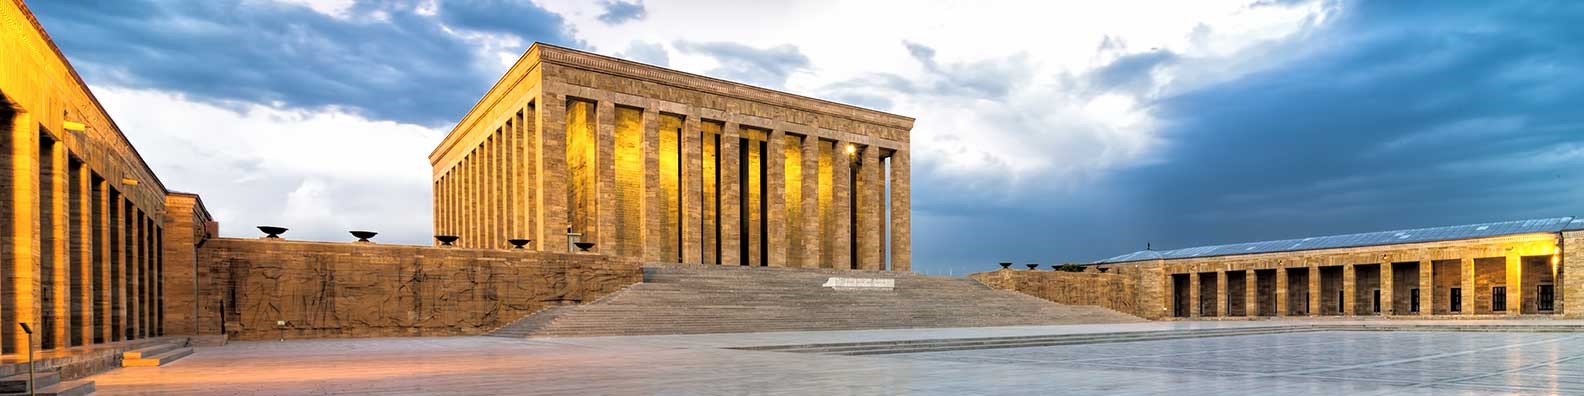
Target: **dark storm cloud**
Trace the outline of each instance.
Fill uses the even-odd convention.
[[[444,30],[442,21],[458,30],[513,34],[525,39],[578,46],[561,17],[525,2],[442,2],[438,17],[418,14],[412,4],[397,2],[361,2],[350,9],[345,19],[322,14],[301,6],[264,2],[155,2],[149,1],[71,2],[48,1],[30,5],[57,44],[90,83],[176,91],[196,100],[222,103],[253,102],[305,108],[340,107],[375,118],[434,125],[457,120],[498,75],[497,67],[481,59],[474,45]]]
[[[646,15],[646,11],[641,1],[635,1],[630,3],[622,1],[611,1],[603,4],[606,10],[597,17],[601,22],[612,25],[616,25],[630,21],[642,20]]]
[[[1344,3],[1339,20],[1289,47],[1309,47],[1313,52],[1263,71],[1165,99],[1155,105],[1155,113],[1168,126],[1161,132],[1170,143],[1167,162],[1127,172],[1116,182],[1125,195],[1149,197],[1135,209],[1151,220],[1141,227],[1118,230],[1123,239],[1108,251],[1084,250],[1088,259],[1124,253],[1149,240],[1168,247],[1525,218],[1584,215],[1584,111],[1584,48],[1577,45],[1584,37],[1584,6],[1577,3],[1480,3],[1472,7],[1423,9],[1393,2]]]
[[[703,54],[713,58],[719,63],[716,68],[705,73],[718,78],[781,89],[792,73],[809,68],[812,62],[794,45],[787,44],[766,48],[757,48],[741,44],[728,42],[703,42],[677,41],[672,45],[678,50],[685,53]]]

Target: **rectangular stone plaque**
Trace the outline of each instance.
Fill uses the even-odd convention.
[[[821,287],[830,287],[836,290],[892,290],[895,286],[895,279],[867,278],[858,278],[830,277]]]

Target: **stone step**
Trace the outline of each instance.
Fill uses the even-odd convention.
[[[26,393],[28,388],[29,374],[23,373],[0,378],[0,394],[11,393]],[[56,384],[60,382],[60,376],[58,372],[54,371],[41,371],[34,373],[34,379],[37,388],[44,388]]]
[[[123,359],[122,363],[122,367],[155,367],[162,366],[176,360],[180,359],[193,353],[193,348],[187,347],[182,347],[165,351],[148,357],[132,359]]]
[[[81,396],[93,393],[95,389],[93,381],[83,380],[77,380],[58,383],[44,387],[35,389],[34,395],[41,396]],[[20,392],[4,393],[0,391],[0,396],[28,395],[25,389]]]
[[[1285,333],[1317,331],[1314,327],[1300,326],[1262,326],[1220,329],[1147,331],[999,337],[884,341],[845,343],[768,346],[734,348],[747,350],[805,353],[819,353],[851,355],[924,352],[975,349],[1008,348],[1157,340]]]
[[[123,359],[138,359],[159,354],[179,347],[180,345],[173,343],[163,343],[159,344],[133,350],[124,352],[122,354]]]

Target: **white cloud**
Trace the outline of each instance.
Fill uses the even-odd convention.
[[[255,236],[255,225],[278,225],[290,228],[289,239],[345,240],[349,229],[367,229],[383,233],[378,241],[426,244],[431,230],[430,171],[426,156],[446,132],[409,124],[371,120],[335,109],[286,110],[255,104],[236,104],[226,107],[190,101],[176,93],[94,86],[93,90],[168,188],[200,194],[222,225],[222,236]]]

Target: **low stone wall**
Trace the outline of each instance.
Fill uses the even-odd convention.
[[[1152,313],[1142,309],[1139,277],[1135,274],[1114,272],[1104,273],[1095,272],[1029,271],[1003,269],[998,271],[972,274],[970,278],[996,289],[1017,291],[1061,304],[1099,306],[1142,317],[1150,318]]]
[[[638,261],[598,255],[368,244],[222,238],[209,240],[197,251],[200,275],[199,318],[200,334],[229,334],[232,339],[242,339],[480,335],[547,306],[589,302],[643,280]]]

